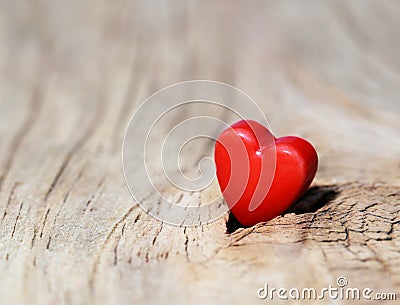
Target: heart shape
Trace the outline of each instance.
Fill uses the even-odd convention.
[[[270,220],[284,212],[303,195],[310,185],[316,174],[318,163],[318,156],[313,146],[302,138],[291,136],[275,138],[267,128],[255,121],[249,120],[243,120],[234,124],[219,135],[215,145],[214,159],[216,164],[216,173],[221,190],[230,210],[239,222],[245,226],[251,226],[257,223]]]

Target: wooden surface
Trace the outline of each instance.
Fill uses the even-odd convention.
[[[0,304],[252,304],[267,302],[258,300],[257,290],[266,283],[273,287],[325,287],[336,282],[337,276],[346,276],[351,287],[370,287],[377,291],[400,292],[400,159],[400,4],[396,1],[234,1],[114,1],[1,1],[0,12]],[[128,192],[122,173],[121,156],[123,134],[130,115],[140,102],[157,90],[174,83],[192,79],[210,79],[232,84],[250,95],[263,108],[276,136],[291,134],[303,136],[314,144],[320,156],[320,167],[312,189],[288,215],[251,228],[239,228],[230,220],[228,227],[233,233],[227,233],[227,216],[209,225],[195,228],[180,228],[163,224],[144,213]]]

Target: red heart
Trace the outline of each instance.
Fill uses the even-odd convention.
[[[250,226],[260,222],[267,221],[281,214],[303,195],[308,188],[316,174],[318,163],[318,156],[313,146],[304,139],[292,136],[276,138],[271,134],[267,128],[257,122],[249,120],[243,120],[234,124],[220,134],[216,142],[214,156],[218,181],[225,200],[236,219],[243,225]]]

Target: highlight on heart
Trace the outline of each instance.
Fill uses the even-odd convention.
[[[245,226],[264,218],[252,216],[265,210],[265,200],[271,200],[268,196],[270,188],[274,187],[275,170],[279,156],[276,152],[276,140],[272,134],[267,119],[256,103],[246,94],[233,86],[213,81],[200,80],[180,83],[162,89],[145,100],[132,115],[125,133],[123,145],[123,167],[126,183],[133,197],[148,214],[166,223],[182,226],[193,226],[207,224],[221,217],[231,210],[240,221],[240,213]]]

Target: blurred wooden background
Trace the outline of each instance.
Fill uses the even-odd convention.
[[[350,287],[369,287],[379,291],[400,292],[400,186],[400,3],[396,1],[196,1],[18,1],[2,0],[0,9],[0,304],[238,304],[264,302],[257,299],[257,290],[266,283],[273,287],[327,287],[335,284],[337,275],[347,277]],[[226,217],[204,227],[181,228],[164,225],[142,212],[129,194],[123,178],[121,160],[122,137],[130,114],[147,96],[168,85],[190,79],[211,79],[234,85],[251,96],[263,108],[276,136],[291,134],[303,136],[314,144],[320,156],[320,168],[313,188],[291,213],[267,223],[226,234]]]

